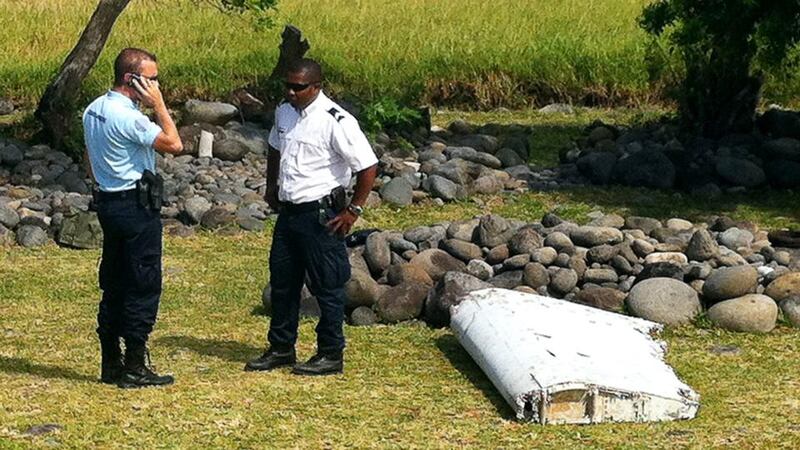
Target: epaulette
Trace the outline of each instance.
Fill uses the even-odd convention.
[[[333,116],[337,122],[342,121],[340,120],[346,117],[335,108],[330,108],[327,112]]]

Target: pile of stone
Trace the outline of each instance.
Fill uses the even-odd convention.
[[[449,308],[465,292],[490,287],[514,289],[563,299],[619,313],[627,313],[669,325],[690,323],[706,309],[709,320],[724,329],[766,333],[775,327],[780,305],[788,321],[800,327],[800,250],[773,246],[767,233],[748,223],[736,223],[722,216],[698,225],[675,217],[663,223],[654,218],[595,214],[594,220],[583,227],[548,213],[540,222],[527,223],[494,215],[413,228],[402,232],[380,231],[369,234],[364,245],[348,249],[353,270],[347,287],[349,319],[354,324],[392,323],[420,319],[432,326],[446,326],[449,322]],[[311,291],[304,289],[302,311],[310,316],[318,313]],[[270,309],[269,285],[264,290],[264,307]]]
[[[245,115],[244,111],[231,104],[189,100],[182,111],[180,132],[185,148],[182,155],[157,156],[158,171],[165,179],[165,206],[161,209],[166,228],[170,233],[181,236],[190,235],[197,224],[207,229],[237,227],[246,230],[262,230],[266,219],[272,212],[264,200],[268,129],[246,120],[258,117],[255,113]],[[423,200],[442,202],[465,198],[476,193],[489,194],[505,191],[525,191],[528,178],[555,176],[548,170],[544,175],[532,174],[526,163],[531,129],[520,126],[488,125],[478,128],[457,120],[447,129],[420,130],[392,137],[379,133],[373,146],[380,159],[380,172],[367,206],[373,207],[384,201],[400,206]],[[96,248],[103,238],[95,215],[89,211],[91,185],[84,170],[64,153],[55,151],[44,145],[29,146],[16,140],[0,138],[0,242],[15,243],[28,247],[41,245],[53,238],[59,244],[81,248]],[[201,138],[205,134],[213,157],[200,156]],[[62,229],[65,219],[69,225],[66,230]]]
[[[715,140],[693,137],[681,134],[679,128],[672,124],[655,124],[640,128],[629,129],[596,123],[587,128],[585,135],[572,146],[561,151],[562,163],[576,165],[580,173],[596,185],[617,184],[665,189],[680,188],[703,196],[717,196],[724,192],[739,192],[744,190],[770,186],[776,188],[795,188],[800,186],[800,113],[778,109],[771,109],[758,118],[758,129],[748,134],[734,134]]]

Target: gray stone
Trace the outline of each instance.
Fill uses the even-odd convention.
[[[453,222],[448,226],[446,234],[448,238],[459,239],[459,240],[471,242],[475,235],[475,231],[479,224],[479,219],[473,219],[468,221],[459,221]]]
[[[474,259],[469,261],[466,268],[466,273],[475,277],[481,280],[485,281],[491,278],[494,274],[492,266],[486,262],[482,260],[478,259]]]
[[[734,227],[733,227],[726,230],[718,235],[718,241],[730,249],[735,250],[741,247],[749,247],[755,238],[750,231]]]
[[[575,244],[586,247],[592,247],[604,244],[616,244],[622,242],[623,238],[622,232],[616,228],[606,227],[599,227],[581,226],[571,232],[570,237]]]
[[[655,230],[662,227],[661,222],[656,219],[648,217],[634,216],[630,216],[625,219],[625,227],[629,229],[637,229],[642,231],[648,235],[652,233]]]
[[[31,225],[21,225],[16,231],[16,239],[18,244],[27,248],[36,247],[44,245],[48,239],[47,234],[42,228]]]
[[[421,266],[409,263],[403,263],[391,265],[387,271],[387,283],[392,286],[410,282],[427,285],[428,286],[433,286],[434,282]]]
[[[4,98],[0,98],[0,116],[7,115],[9,115],[13,113],[15,109],[14,105],[11,101],[11,100]]]
[[[758,274],[755,268],[748,266],[738,266],[734,267],[725,267],[713,271],[706,281],[703,288],[703,294],[705,299],[712,302],[720,301],[742,296],[746,294],[754,292],[758,283]]]
[[[601,287],[594,287],[592,288],[583,288],[576,296],[575,302],[582,304],[605,310],[619,313],[623,312],[626,294],[616,289]]]
[[[693,234],[686,250],[686,255],[689,260],[696,261],[704,261],[713,259],[719,255],[719,248],[717,243],[708,231],[704,229],[700,229]]]
[[[5,205],[0,205],[0,224],[10,229],[12,229],[16,227],[20,220],[19,214],[13,209]]]
[[[778,311],[776,303],[768,296],[757,294],[749,294],[744,296],[720,302],[709,308],[707,315],[713,324],[728,331],[760,333],[767,333],[775,327]]]
[[[521,254],[510,257],[503,262],[503,270],[515,270],[522,269],[525,265],[531,261],[531,256],[527,254]]]
[[[592,129],[589,133],[588,138],[589,142],[593,144],[606,140],[614,140],[614,134],[612,130],[605,126],[597,126]]]
[[[472,191],[476,194],[490,195],[499,193],[503,189],[504,185],[503,181],[494,176],[481,176],[472,183]]]
[[[458,239],[448,239],[441,242],[440,247],[441,249],[446,251],[455,257],[465,262],[469,262],[471,260],[481,258],[482,254],[480,247],[470,242],[463,241]]]
[[[449,325],[450,321],[450,307],[458,304],[463,296],[468,293],[477,290],[494,287],[492,285],[470,275],[458,272],[447,272],[441,278],[434,289],[430,290],[425,305],[425,319],[428,324],[435,327],[445,327]]]
[[[492,248],[502,244],[506,244],[515,233],[516,230],[512,228],[508,221],[500,216],[496,215],[488,215],[480,218],[479,224],[476,231],[477,237],[477,243],[482,246]]]
[[[513,289],[522,284],[523,280],[523,270],[508,270],[510,271],[503,272],[495,276],[488,280],[489,283],[498,288]]]
[[[554,103],[545,106],[536,111],[542,114],[574,114],[575,112],[574,108],[571,105],[562,103]]]
[[[382,274],[388,268],[391,263],[391,251],[386,232],[377,232],[369,235],[366,241],[364,254],[364,258],[372,274],[376,276]]]
[[[459,186],[451,180],[438,175],[432,175],[428,178],[429,184],[429,189],[432,196],[436,198],[439,198],[445,201],[451,201],[460,197]]]
[[[605,244],[596,246],[589,249],[587,253],[587,260],[591,263],[597,263],[604,264],[609,262],[613,257],[617,255],[619,249],[618,247]]]
[[[800,161],[800,140],[792,138],[778,138],[780,139],[771,140],[764,142],[762,149],[773,158],[776,159],[783,159],[796,161]]]
[[[593,184],[603,185],[607,184],[611,181],[617,161],[617,157],[613,154],[608,152],[599,152],[595,151],[582,156],[577,160],[577,166],[581,174],[588,178]]]
[[[85,175],[70,171],[65,171],[56,179],[56,183],[64,187],[65,190],[69,192],[76,192],[82,194],[88,194],[90,190],[86,183]]]
[[[701,311],[701,305],[696,291],[688,285],[680,281],[670,278],[651,278],[636,284],[631,290],[626,301],[628,308],[632,314],[638,317],[668,325],[678,325],[691,322]]]
[[[675,167],[668,157],[661,152],[648,150],[638,152],[622,158],[618,160],[614,170],[614,176],[623,184],[636,187],[648,187],[662,189],[668,189],[673,186],[675,179]]]
[[[765,171],[767,175],[767,179],[770,184],[782,188],[795,188],[800,187],[800,177],[797,176],[800,171],[800,162],[781,159],[767,162],[764,166]]]
[[[536,263],[529,263],[524,267],[523,274],[523,281],[526,285],[536,289],[540,287],[549,285],[550,281],[550,276],[548,271],[542,264]]]
[[[546,266],[553,264],[557,257],[558,253],[554,248],[550,247],[541,247],[543,248],[536,249],[531,252],[531,261],[540,263]]]
[[[184,205],[184,210],[188,218],[190,223],[195,224],[200,223],[204,214],[211,209],[212,205],[206,198],[197,195],[185,200]]]
[[[551,274],[551,278],[549,286],[549,290],[557,295],[563,296],[572,291],[575,287],[579,279],[578,275],[573,269],[559,268]]]
[[[245,144],[233,139],[223,139],[214,142],[212,152],[214,157],[224,161],[233,161],[231,162],[241,161],[242,159],[250,150]]]
[[[80,249],[94,249],[102,247],[103,239],[103,233],[96,213],[80,212],[73,215],[65,217],[63,221],[57,237],[57,242],[62,245]]]
[[[226,138],[239,142],[248,148],[249,152],[259,155],[266,155],[268,148],[268,131],[249,124],[241,124],[237,122],[232,122],[225,127],[224,134]]]
[[[765,290],[764,294],[770,297],[777,302],[778,302],[796,295],[800,292],[800,272],[791,272],[780,276],[770,283]]]
[[[378,284],[372,278],[369,273],[359,268],[352,267],[351,276],[345,286],[348,308],[356,308],[362,306],[370,307],[376,302],[378,295]]]
[[[198,122],[202,122],[217,125],[223,125],[238,116],[238,109],[233,105],[225,103],[215,102],[208,102],[197,100],[190,100],[185,103],[184,109],[185,113],[183,119],[184,123],[190,124]]]
[[[493,154],[499,147],[499,140],[494,136],[482,134],[470,134],[472,135],[456,136],[453,137],[452,141],[455,145],[472,148],[480,152],[485,152]]]
[[[583,276],[584,282],[600,284],[605,283],[616,283],[618,279],[618,275],[616,273],[613,269],[608,269],[598,268],[596,269],[588,269],[585,271]]]
[[[517,152],[512,149],[508,148],[502,148],[494,155],[499,159],[501,163],[504,168],[512,167],[526,164],[526,162]]]
[[[610,264],[618,273],[623,274],[629,274],[633,273],[633,268],[631,264],[627,259],[620,255],[615,255],[611,260]]]
[[[350,318],[350,323],[354,326],[370,326],[376,324],[378,321],[378,317],[376,313],[369,307],[364,306],[360,306],[352,311]]]
[[[566,253],[571,255],[575,252],[575,248],[573,243],[567,235],[561,232],[552,232],[545,237],[544,242],[545,246],[554,248],[558,253]]]
[[[13,167],[23,161],[24,157],[24,153],[15,145],[11,144],[12,145],[0,146],[0,162],[1,164],[9,167]]]
[[[718,175],[727,182],[735,186],[755,187],[764,183],[766,176],[762,168],[748,160],[736,158],[723,157],[718,159],[715,168]]]
[[[800,328],[800,296],[796,295],[785,299],[780,302],[780,307],[783,313],[784,317],[792,326],[796,328]]]
[[[504,261],[509,258],[510,254],[507,244],[502,244],[491,249],[486,256],[487,263],[492,264],[498,264]]]
[[[683,253],[677,252],[655,252],[646,256],[644,263],[646,265],[660,263],[671,263],[680,266],[682,266],[688,263],[687,257]]]
[[[601,216],[595,218],[586,226],[601,227],[610,227],[620,229],[625,225],[625,219],[619,215],[613,214],[605,214]]]
[[[445,251],[438,249],[429,249],[421,252],[411,259],[410,264],[419,265],[431,278],[435,283],[439,280],[448,272],[463,272],[467,266],[463,262],[450,255]]]
[[[204,213],[201,219],[200,223],[203,228],[210,229],[217,229],[234,223],[236,218],[233,212],[229,209],[222,206],[214,206]]]
[[[413,188],[410,183],[401,177],[398,177],[393,179],[388,183],[382,186],[380,190],[381,198],[385,201],[394,205],[403,206],[410,205],[412,202],[412,194]]]
[[[428,286],[417,284],[419,283],[406,283],[391,287],[378,299],[375,305],[375,310],[379,318],[386,323],[395,323],[413,319],[417,317],[422,313],[425,300],[428,294]]]
[[[508,242],[509,251],[513,255],[526,253],[527,254],[531,254],[542,246],[542,238],[534,228],[530,226],[525,226],[520,229],[512,236]]]

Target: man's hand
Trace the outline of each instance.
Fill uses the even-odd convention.
[[[151,108],[155,108],[159,106],[165,106],[162,94],[159,88],[158,81],[154,81],[144,77],[132,78],[132,87],[138,92],[140,102],[145,106]]]
[[[347,208],[343,209],[336,217],[327,222],[326,226],[331,234],[336,234],[342,237],[346,236],[350,231],[353,225],[359,217]]]

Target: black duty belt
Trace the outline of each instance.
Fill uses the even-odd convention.
[[[318,211],[320,208],[320,201],[317,200],[313,201],[301,203],[280,202],[281,208],[281,212],[285,212],[291,214],[296,214],[314,211]]]
[[[134,189],[125,190],[121,191],[109,192],[99,190],[95,191],[97,196],[98,200],[103,201],[108,201],[128,199],[137,199],[137,191],[134,187]]]

